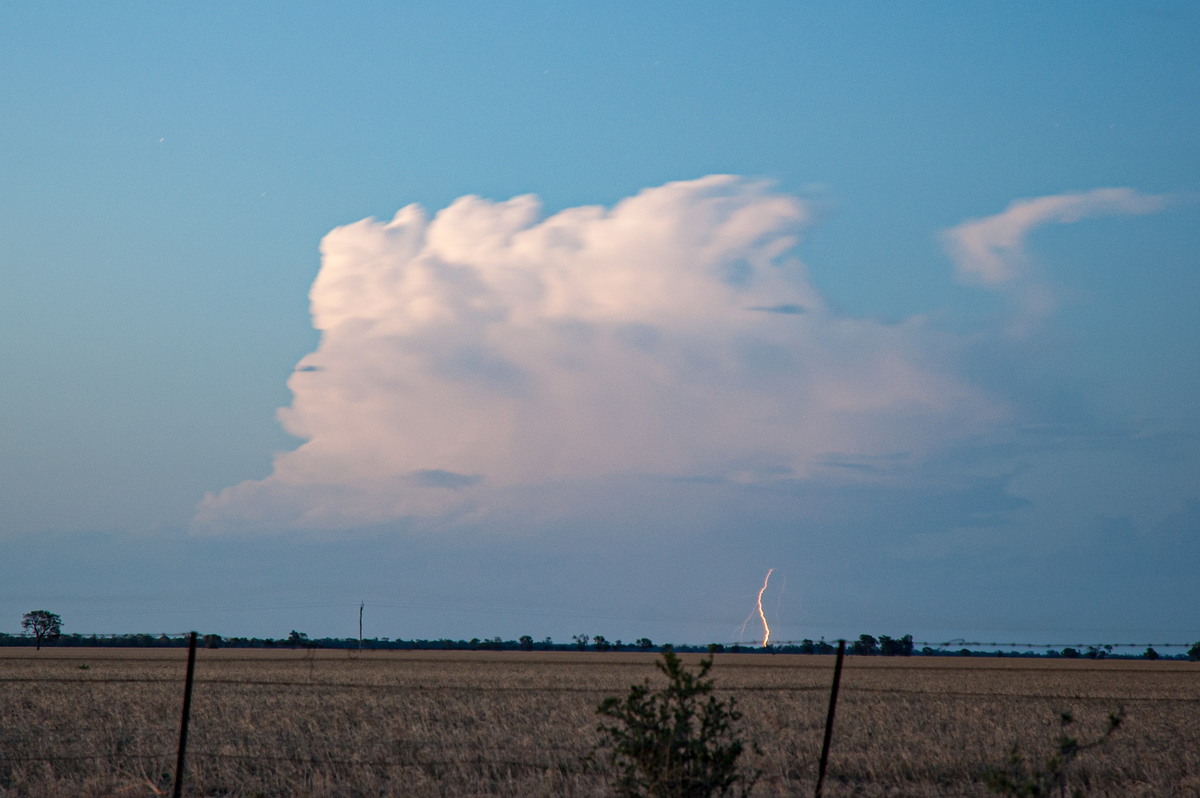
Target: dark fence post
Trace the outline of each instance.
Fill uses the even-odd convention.
[[[173,791],[174,798],[181,798],[189,720],[197,642],[197,634],[194,630],[190,634],[183,703],[181,717],[180,731]]]
[[[821,798],[824,780],[826,772],[831,741],[845,648],[845,640],[839,640],[826,723],[822,750],[819,762],[818,778],[813,798]]]

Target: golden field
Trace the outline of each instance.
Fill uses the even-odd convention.
[[[578,763],[596,741],[596,704],[645,679],[660,683],[654,654],[571,652],[379,652],[201,649],[197,657],[185,796],[594,796],[607,794],[605,774],[583,771]],[[846,657],[825,795],[832,796],[987,796],[980,777],[987,767],[1003,765],[1013,744],[1035,761],[1052,752],[1061,711],[1076,715],[1071,733],[1085,740],[1100,735],[1109,712],[1124,707],[1127,721],[1103,749],[1085,753],[1071,766],[1071,785],[1097,796],[1200,796],[1200,663],[1171,661]],[[186,657],[183,649],[8,649],[0,649],[0,796],[148,796],[171,793]],[[711,675],[720,697],[734,697],[743,714],[742,739],[758,747],[745,761],[762,772],[755,796],[811,795],[815,783],[834,657],[718,653]]]

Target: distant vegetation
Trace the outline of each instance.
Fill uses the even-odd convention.
[[[505,640],[500,637],[462,639],[324,638],[311,638],[304,632],[292,630],[284,638],[228,637],[210,633],[200,636],[205,648],[306,649],[423,650],[514,651],[581,651],[614,652],[632,651],[655,652],[669,650],[692,653],[746,653],[826,655],[835,653],[836,645],[823,639],[773,644],[767,646],[713,643],[703,644],[656,644],[646,636],[631,642],[608,639],[602,635],[577,634],[568,642],[556,643],[549,636],[537,641],[531,635],[522,635],[516,640]],[[1141,654],[1115,654],[1113,644],[1022,652],[924,646],[917,652],[912,634],[896,637],[864,634],[848,644],[846,653],[858,656],[972,656],[1117,659],[1184,659],[1200,662],[1200,641],[1192,645],[1186,654],[1166,655],[1149,646]],[[50,641],[61,647],[187,647],[186,635],[148,634],[61,634],[61,617],[44,609],[25,613],[22,622],[26,635],[0,634],[0,647],[39,646]]]
[[[468,640],[365,638],[360,643],[364,650],[538,651],[659,652],[669,647],[680,653],[734,653],[826,655],[836,652],[836,644],[823,640],[803,640],[797,643],[773,644],[765,647],[734,644],[657,644],[645,637],[632,642],[609,640],[602,636],[577,635],[569,642],[555,642],[549,638],[534,641],[529,635],[508,641],[498,637]],[[862,635],[847,645],[847,653],[855,656],[1020,657],[1027,658],[1185,660],[1200,661],[1200,641],[1185,653],[1173,655],[1162,653],[1150,646],[1140,653],[1114,653],[1113,646],[1094,646],[1022,652],[924,646],[916,651],[910,634],[899,637]],[[187,647],[185,635],[147,634],[63,634],[38,638],[32,634],[20,635],[0,633],[0,647],[33,647],[52,643],[55,647],[142,648]],[[295,630],[283,638],[227,637],[216,634],[201,634],[200,644],[207,648],[279,649],[359,649],[359,638],[312,638]]]

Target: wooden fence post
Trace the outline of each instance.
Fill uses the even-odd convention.
[[[185,762],[185,758],[192,693],[197,642],[197,634],[194,630],[190,634],[184,693],[173,791],[173,798],[181,798]]]
[[[813,798],[821,798],[824,780],[826,772],[834,722],[836,706],[845,649],[845,640],[839,640],[826,723],[822,750],[819,762],[818,778]]]

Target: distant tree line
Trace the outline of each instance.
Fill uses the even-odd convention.
[[[823,639],[761,646],[713,643],[702,645],[676,644],[657,644],[645,636],[630,642],[608,639],[602,635],[577,634],[570,641],[557,643],[549,637],[536,640],[528,634],[511,641],[498,637],[463,640],[444,639],[342,638],[311,638],[304,632],[293,630],[284,638],[228,637],[210,633],[200,637],[201,643],[206,648],[273,649],[322,649],[345,650],[361,648],[374,650],[538,651],[655,652],[667,650],[695,653],[746,653],[828,655],[836,651],[835,644]],[[1200,641],[1191,646],[1185,654],[1163,656],[1152,647],[1139,654],[1115,654],[1112,645],[1095,645],[1082,648],[1069,647],[1038,652],[989,651],[925,647],[916,652],[912,635],[896,636],[863,634],[847,645],[847,653],[854,656],[964,656],[1117,659],[1181,659],[1200,661]],[[121,634],[107,635],[61,634],[61,617],[44,609],[24,614],[22,625],[27,633],[20,635],[0,633],[0,647],[42,646],[51,643],[57,647],[113,647],[166,648],[187,647],[188,641],[185,635]]]
[[[774,644],[765,647],[734,644],[657,644],[645,637],[629,643],[618,640],[609,641],[602,636],[575,635],[570,642],[555,642],[549,637],[538,640],[524,634],[516,640],[505,640],[499,637],[462,639],[417,639],[365,638],[361,641],[363,650],[530,651],[659,652],[668,649],[683,653],[734,653],[828,655],[836,652],[835,644],[825,640],[803,640],[798,643]],[[990,651],[924,647],[916,651],[910,634],[899,637],[863,635],[847,645],[847,654],[854,656],[1020,657],[1024,658],[1185,660],[1200,661],[1200,641],[1182,655],[1161,654],[1152,647],[1138,654],[1114,654],[1111,646],[1089,646],[1082,649],[1071,647],[1041,651]],[[34,634],[20,635],[0,633],[0,647],[33,647],[160,648],[180,648],[189,645],[185,635],[122,634],[61,634],[38,639]],[[288,636],[280,638],[228,637],[210,633],[200,636],[200,644],[207,648],[264,649],[301,649],[358,650],[359,638],[310,638],[307,634],[293,630]]]

